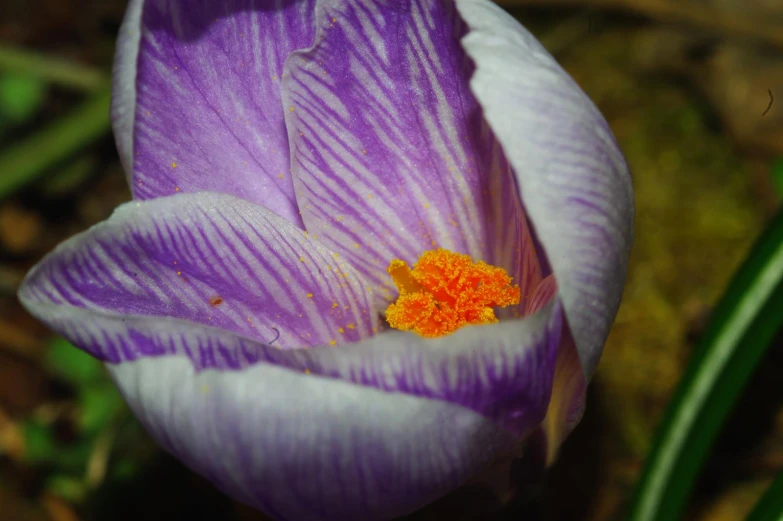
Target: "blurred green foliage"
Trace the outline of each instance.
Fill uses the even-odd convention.
[[[110,101],[110,92],[108,86],[94,95],[70,113],[20,141],[0,152],[0,200],[25,185],[38,179],[62,162],[67,160],[85,147],[110,131],[109,111]]]
[[[779,195],[783,198],[783,157],[778,157],[773,161],[771,169],[771,176],[776,190]]]
[[[87,177],[92,170],[88,161],[77,154],[87,146],[108,133],[110,129],[109,114],[109,81],[101,72],[72,62],[55,59],[30,51],[0,46],[0,138],[13,142],[0,150],[0,200],[48,173],[55,177],[54,187],[49,189],[50,194],[61,193]],[[73,111],[33,130],[17,135],[16,131],[41,114],[51,85],[89,93],[89,97]]]
[[[45,99],[47,88],[47,84],[35,77],[24,75],[6,73],[0,76],[0,131],[4,128],[23,123],[36,114]]]
[[[100,382],[104,377],[102,365],[99,361],[83,351],[76,348],[69,342],[62,338],[57,338],[50,343],[45,356],[45,367],[54,374],[77,386],[83,386]]]
[[[85,500],[90,489],[100,484],[107,475],[112,479],[127,479],[135,476],[141,464],[135,453],[140,432],[139,427],[131,418],[122,398],[105,371],[101,362],[61,338],[55,338],[46,349],[43,365],[53,377],[66,386],[71,396],[55,414],[38,414],[26,420],[22,427],[25,445],[24,460],[27,464],[47,469],[46,488],[73,503]],[[107,464],[111,457],[112,461],[111,470]],[[67,431],[67,435],[62,437],[61,430]]]
[[[781,471],[767,490],[757,503],[752,511],[747,518],[747,521],[779,521],[783,520],[783,471]]]
[[[679,519],[698,475],[719,432],[766,352],[783,324],[783,210],[771,222],[746,259],[713,312],[699,347],[692,357],[667,410],[664,421],[656,435],[656,440],[637,488],[629,519],[633,521],[666,521]]]

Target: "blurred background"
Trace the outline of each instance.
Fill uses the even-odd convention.
[[[717,298],[783,195],[783,4],[778,0],[498,0],[540,38],[606,115],[632,167],[637,203],[636,242],[623,303],[589,396],[585,418],[566,444],[541,493],[497,514],[498,520],[619,521],[659,419]],[[25,272],[60,241],[109,216],[114,207],[130,198],[109,131],[108,85],[114,41],[125,6],[124,0],[5,0],[0,3],[0,521],[175,520],[199,516],[228,521],[262,520],[260,515],[230,501],[154,446],[131,416],[100,364],[50,333],[22,310],[14,294]],[[766,357],[713,452],[686,516],[692,521],[741,520],[783,464],[783,353],[780,339]],[[444,502],[410,519],[490,519],[477,513],[481,495],[453,507]]]

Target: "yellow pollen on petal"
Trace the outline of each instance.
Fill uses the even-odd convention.
[[[519,304],[522,295],[519,286],[512,284],[512,279],[504,269],[487,264],[482,261],[474,261],[470,256],[441,249],[425,251],[411,269],[404,261],[397,259],[391,261],[388,271],[400,294],[396,302],[390,304],[386,311],[386,319],[393,328],[414,332],[425,337],[432,338],[447,335],[466,325],[486,324],[499,322],[493,308]]]

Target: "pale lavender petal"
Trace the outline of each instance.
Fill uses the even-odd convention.
[[[298,280],[315,276],[310,260],[328,261],[330,255],[289,222],[253,204],[229,196],[203,193],[129,204],[108,221],[60,247],[28,276],[19,298],[32,313],[80,347],[114,363],[111,368],[135,412],[164,446],[232,495],[283,519],[385,519],[411,510],[456,487],[533,431],[546,416],[562,344],[563,314],[557,298],[534,315],[494,325],[467,327],[448,337],[430,340],[409,333],[389,332],[333,348],[287,349],[289,324],[275,324],[283,334],[278,344],[230,320],[220,329],[211,325],[232,318],[237,305],[249,307],[264,321],[280,303],[264,293],[275,275]],[[356,323],[346,324],[346,332],[375,326],[368,293]],[[341,267],[338,288],[345,294],[359,293],[348,267]],[[226,300],[216,308],[201,305],[217,280]],[[323,315],[337,308],[314,302]],[[224,313],[220,308],[236,299],[238,303]],[[206,288],[204,293],[192,294],[190,288]],[[334,325],[333,316],[323,316],[328,325]],[[295,256],[310,255],[304,264]]]
[[[165,317],[128,315],[81,307],[72,303],[31,301],[28,281],[20,295],[28,309],[80,347],[121,363],[110,366],[132,408],[154,435],[169,450],[231,494],[283,519],[386,519],[421,506],[470,478],[481,466],[501,456],[540,424],[548,408],[561,349],[562,311],[557,300],[534,315],[496,325],[467,327],[446,338],[428,340],[410,333],[387,332],[358,343],[331,348],[285,350],[217,328]],[[277,478],[280,489],[268,483]],[[218,403],[211,403],[217,388]]]
[[[129,183],[133,181],[133,130],[136,108],[136,73],[141,33],[141,26],[140,21],[144,0],[129,0],[117,40],[112,78],[111,116],[115,139],[121,162]]]
[[[100,358],[111,361],[132,359],[145,354],[131,337],[120,345],[101,338],[101,331],[89,329],[100,316],[124,317],[129,316],[168,317],[221,328],[285,348],[352,342],[370,337],[378,327],[379,316],[371,311],[372,292],[350,266],[290,222],[263,207],[222,193],[187,194],[122,205],[111,218],[61,245],[29,273],[19,293],[23,303],[35,316],[71,337],[78,336],[78,343]],[[77,314],[67,321],[60,316],[65,311]]]
[[[165,357],[108,366],[134,413],[161,444],[196,471],[239,500],[251,504],[279,520],[302,521],[381,521],[405,514],[432,501],[465,482],[497,458],[509,455],[517,441],[506,432],[475,412],[451,404],[394,393],[388,393],[312,375],[305,376],[263,363],[238,372],[195,371],[184,357]]]
[[[470,29],[462,44],[477,66],[471,87],[516,173],[524,207],[551,264],[584,371],[588,378],[593,374],[621,299],[633,237],[633,193],[627,165],[605,120],[590,100],[530,33],[499,7],[488,0],[457,0],[456,5]]]
[[[115,133],[123,164],[129,175],[135,199],[147,199],[182,192],[214,191],[232,194],[263,205],[301,226],[290,173],[289,153],[280,90],[284,60],[292,51],[311,45],[314,35],[315,0],[283,0],[272,3],[252,0],[228,2],[205,0],[132,0],[120,33],[115,63],[113,115]]]
[[[556,299],[534,315],[493,325],[466,327],[447,337],[426,339],[414,334],[390,331],[356,342],[332,348],[321,343],[318,349],[287,349],[291,331],[286,323],[276,325],[281,333],[280,342],[269,342],[275,334],[260,338],[257,330],[243,331],[229,323],[230,331],[211,327],[217,320],[188,321],[159,315],[156,308],[146,309],[150,304],[129,292],[123,297],[136,302],[137,309],[120,309],[113,301],[117,296],[105,276],[95,281],[104,293],[100,307],[84,298],[92,291],[83,284],[72,284],[64,291],[60,280],[69,277],[68,268],[62,270],[58,265],[68,254],[57,253],[34,272],[20,291],[21,302],[37,317],[81,348],[113,363],[167,355],[187,356],[197,370],[217,369],[226,370],[262,363],[276,365],[300,372],[326,376],[385,391],[451,402],[471,409],[493,419],[521,438],[537,426],[544,417],[548,405],[563,330],[562,307]],[[345,336],[361,337],[372,324],[369,313],[366,324],[352,323],[345,327]],[[258,306],[259,322],[266,324],[267,308],[277,304],[260,298],[249,306]],[[334,319],[325,313],[323,320],[330,326]],[[303,328],[316,329],[304,323]],[[74,265],[86,266],[78,260]]]
[[[525,221],[513,175],[468,86],[473,66],[458,42],[465,29],[450,0],[420,0],[390,3],[380,0],[328,0],[318,3],[316,44],[310,49],[295,53],[287,60],[284,96],[297,194],[306,228],[331,248],[342,253],[363,274],[377,286],[387,288],[386,299],[394,295],[386,269],[393,257],[414,262],[425,250],[441,247],[461,252],[506,268],[523,287],[523,295],[541,279],[540,268]]]

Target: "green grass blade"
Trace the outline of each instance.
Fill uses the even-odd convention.
[[[110,90],[106,88],[95,95],[71,113],[53,123],[49,126],[18,143],[11,144],[4,150],[0,151],[0,200],[22,186],[39,178],[45,171],[110,131],[109,109],[110,101]]]
[[[108,85],[108,77],[96,69],[70,61],[50,57],[28,50],[0,45],[0,71],[9,72],[37,78],[47,82],[86,91],[96,91]]]
[[[679,519],[699,471],[706,459],[720,429],[783,321],[783,211],[771,222],[732,281],[713,314],[700,344],[692,358],[669,406],[631,503],[629,521],[674,521]]]
[[[757,503],[752,511],[746,519],[746,521],[783,521],[783,472],[780,472],[776,478]]]

